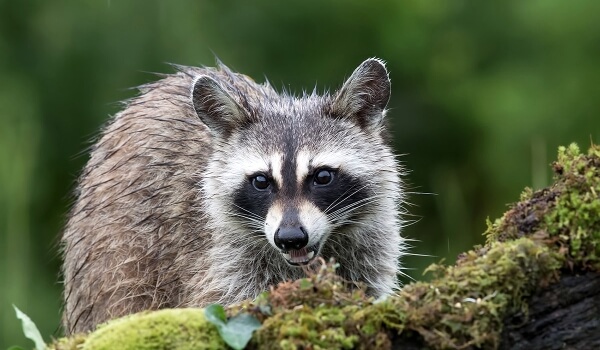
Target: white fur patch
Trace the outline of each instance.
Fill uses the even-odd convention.
[[[303,184],[304,180],[308,174],[311,162],[311,158],[310,153],[306,150],[300,150],[297,155],[296,160],[296,176],[297,184]]]
[[[272,156],[270,160],[271,162],[271,167],[272,171],[271,175],[275,180],[276,181],[279,188],[283,185],[282,166],[283,162],[283,154],[279,153],[277,153]]]
[[[349,157],[348,151],[336,151],[328,152],[324,151],[314,155],[312,161],[312,165],[316,168],[322,167],[326,167],[339,168],[343,164],[348,164],[348,162],[353,160],[354,157]]]
[[[282,155],[278,153],[269,158],[262,157],[253,152],[241,152],[230,158],[229,157],[226,169],[210,169],[221,178],[220,182],[223,184],[228,184],[228,187],[235,188],[248,177],[258,173],[263,173],[269,176],[269,169],[273,170],[271,175],[280,186],[282,182],[281,170],[282,166]]]
[[[249,155],[244,155],[246,156],[238,158],[236,164],[236,168],[238,165],[240,169],[244,169],[245,175],[249,176],[256,173],[268,173],[269,166],[265,160],[261,157]]]
[[[320,150],[322,151],[312,153],[306,149],[301,150],[297,155],[296,168],[296,175],[297,183],[302,183],[310,171],[322,168],[331,168],[335,169],[344,168],[344,171],[356,175],[364,175],[366,169],[365,164],[369,164],[362,160],[355,150],[350,148],[342,150]]]
[[[227,177],[228,183],[237,185],[240,181],[246,180],[242,178],[258,173],[263,173],[267,174],[269,170],[269,165],[266,159],[256,154],[248,152],[240,152],[241,154],[237,154],[233,157],[229,158],[227,165],[227,170],[223,172],[220,176]]]
[[[264,229],[266,237],[271,245],[277,248],[274,242],[274,236],[281,222],[283,215],[283,210],[279,203],[275,202],[269,209],[265,220]]]
[[[299,207],[299,220],[309,236],[309,242],[306,246],[311,246],[322,242],[323,238],[328,234],[331,229],[326,217],[321,210],[312,203],[308,201],[303,201]]]
[[[347,173],[357,176],[363,176],[370,173],[372,170],[370,161],[364,161],[370,156],[359,154],[357,150],[350,148],[342,150],[330,150],[332,151],[325,150],[315,154],[312,158],[311,163],[313,169],[319,169],[317,168],[327,167],[335,169],[342,169]]]

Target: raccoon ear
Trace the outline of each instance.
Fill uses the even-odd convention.
[[[364,61],[353,73],[347,80],[339,91],[334,95],[333,102],[333,115],[352,119],[364,129],[368,131],[376,130],[382,123],[383,118],[385,114],[385,109],[390,97],[391,85],[387,70],[383,61],[375,58],[371,58]]]
[[[215,80],[208,76],[200,76],[194,80],[192,87],[191,96],[194,109],[196,113],[201,120],[210,130],[213,135],[225,138],[229,136],[235,129],[243,125],[248,121],[247,114],[243,108],[234,100],[232,96],[221,87]]]

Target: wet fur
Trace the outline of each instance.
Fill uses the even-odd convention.
[[[250,298],[280,281],[302,277],[302,270],[288,265],[277,250],[268,243],[257,217],[241,215],[231,203],[240,177],[233,176],[245,158],[238,155],[283,153],[289,155],[307,149],[316,152],[355,152],[344,166],[348,173],[365,181],[363,185],[367,200],[327,218],[333,221],[321,254],[324,258],[335,257],[340,264],[339,273],[349,280],[366,282],[374,296],[390,294],[397,286],[398,261],[403,249],[400,235],[402,193],[398,163],[382,136],[384,109],[386,102],[373,100],[381,91],[381,73],[369,81],[372,66],[355,81],[351,79],[336,94],[292,96],[279,94],[268,84],[257,84],[247,77],[230,71],[226,66],[215,68],[178,67],[179,72],[140,88],[141,94],[129,102],[104,129],[79,180],[75,195],[76,199],[63,235],[65,302],[63,321],[66,333],[86,331],[108,319],[148,309],[204,305],[214,302],[228,304]],[[190,93],[199,76],[216,82],[244,115],[244,120],[233,119],[232,125],[213,124],[201,113],[226,113],[220,97],[207,92],[200,106],[194,106]],[[247,129],[236,126],[238,122],[248,123]],[[293,169],[283,176],[297,176]],[[384,66],[379,60],[373,60],[372,64]],[[214,87],[206,86],[207,91],[215,91]]]

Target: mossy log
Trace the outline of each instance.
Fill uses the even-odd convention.
[[[247,347],[254,349],[600,349],[600,147],[592,146],[587,154],[582,154],[576,145],[559,148],[559,158],[553,165],[556,180],[552,186],[535,192],[528,189],[503,217],[488,225],[487,243],[461,255],[453,266],[432,265],[427,270],[435,276],[430,282],[417,282],[406,285],[397,295],[377,301],[368,298],[360,286],[351,285],[335,276],[335,264],[326,264],[305,279],[282,283],[254,300],[228,308],[229,317],[244,312],[254,315],[262,324]],[[212,324],[205,321],[203,309],[182,309],[144,313],[109,322],[90,334],[59,340],[51,346],[56,349],[145,349],[226,348]]]

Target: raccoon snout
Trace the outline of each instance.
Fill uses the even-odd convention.
[[[305,230],[301,227],[288,226],[284,226],[279,228],[275,233],[274,238],[274,242],[277,247],[284,251],[294,250],[298,250],[304,248],[308,243],[309,239],[308,235]]]

